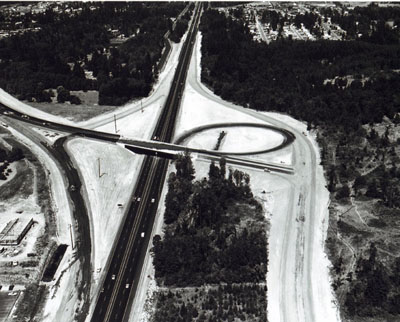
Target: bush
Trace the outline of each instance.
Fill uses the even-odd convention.
[[[71,104],[78,105],[82,104],[81,103],[81,102],[80,98],[74,95],[72,95],[71,94],[70,99]]]
[[[338,200],[346,198],[346,199],[349,198],[350,194],[350,190],[347,184],[344,185],[338,190],[336,195],[336,199]]]
[[[69,101],[71,96],[69,91],[65,89],[61,86],[60,85],[57,89],[57,94],[58,92],[57,98],[57,102],[59,103],[63,103],[67,101]]]

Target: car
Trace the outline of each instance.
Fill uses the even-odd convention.
[[[154,203],[155,201],[155,199],[153,197],[151,200],[151,203]]]
[[[29,119],[29,116],[24,114],[21,116],[21,117],[25,119]]]
[[[284,161],[280,161],[281,164],[285,164],[285,162]]]
[[[144,238],[145,234],[145,232],[142,232],[141,235],[142,238]]]
[[[270,173],[271,172],[270,169],[266,168],[264,170],[265,172]]]
[[[47,123],[45,122],[41,123],[45,126],[47,126]]]
[[[101,272],[101,268],[98,268],[97,271],[97,273],[100,273]]]
[[[71,191],[75,191],[76,189],[77,188],[73,185],[71,185],[70,188]]]
[[[101,292],[102,294],[104,291],[104,287],[102,287]]]
[[[6,123],[2,122],[2,124],[1,122],[2,126],[7,128],[8,126]]]
[[[130,285],[129,284],[128,282],[125,287],[127,288],[125,289],[128,289]]]
[[[113,280],[115,280],[116,277],[114,273],[111,278]]]
[[[119,203],[116,205],[120,208],[123,207],[123,204]]]
[[[141,201],[141,197],[137,197],[137,201],[140,202]]]

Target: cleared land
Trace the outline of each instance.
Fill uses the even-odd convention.
[[[82,103],[78,105],[67,103],[58,103],[55,101],[51,103],[47,103],[25,102],[28,104],[44,112],[67,119],[74,122],[79,122],[87,120],[99,115],[112,111],[116,110],[118,108],[114,106],[98,105],[98,91],[71,91],[71,95],[79,97]]]
[[[42,272],[46,265],[47,260],[56,244],[55,238],[55,224],[46,173],[42,165],[27,147],[18,143],[10,134],[2,138],[12,147],[21,149],[24,158],[15,162],[15,175],[0,187],[2,198],[0,202],[0,224],[2,229],[12,220],[18,219],[15,225],[15,233],[10,230],[12,234],[18,233],[28,221],[33,220],[33,225],[18,245],[5,245],[0,255],[0,281],[2,286],[15,285],[19,288],[26,289],[14,314],[20,318],[27,316],[40,316],[44,298],[30,292],[41,276]],[[41,293],[46,292],[44,287],[40,287]]]

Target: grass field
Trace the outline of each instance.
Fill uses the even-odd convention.
[[[58,103],[54,102],[50,103],[43,103],[29,102],[28,104],[44,112],[54,115],[67,118],[67,119],[78,122],[87,120],[101,114],[114,110],[118,107],[112,106],[98,105],[98,91],[89,91],[85,92],[81,91],[71,91],[71,94],[77,96],[81,99],[82,104],[78,105],[74,105],[69,103]]]

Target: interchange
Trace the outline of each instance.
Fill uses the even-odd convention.
[[[150,214],[151,210],[155,212],[156,204],[148,203],[148,201],[159,195],[159,191],[155,193],[147,189],[148,190],[142,190],[142,199],[139,203],[135,198],[141,193],[135,194],[132,198],[131,211],[136,213],[132,223],[128,223],[134,228],[132,233],[129,234],[128,248],[132,248],[134,256],[138,256],[137,254],[139,247],[146,248],[142,245],[148,244],[149,232],[148,228],[145,232],[144,238],[140,239],[141,243],[137,244],[138,248],[135,249],[134,240],[137,236],[134,238],[131,236],[136,235],[140,232],[140,228],[149,224],[141,225],[145,217],[150,223],[152,218],[146,218],[153,216]],[[169,103],[165,103],[175,107],[167,110],[165,118],[165,121],[161,123],[160,118],[153,136],[159,138],[160,142],[154,142],[148,143],[159,148],[160,152],[168,143],[162,142],[173,135],[174,127],[164,127],[159,125],[162,123],[171,123],[176,116],[177,111],[182,95],[178,94],[183,92],[183,85],[175,81],[173,95]],[[46,121],[29,116],[29,119],[23,118],[24,121],[40,126],[44,126],[58,130],[63,130],[67,132],[86,137],[103,140],[116,143],[123,142],[127,139],[118,135],[73,127],[67,125],[62,128],[59,124]],[[125,283],[126,279],[124,275],[122,275],[124,270],[131,268],[129,260],[129,256],[124,254],[122,262],[125,268],[119,270],[114,283],[117,284],[117,289],[113,288],[112,308],[107,310],[104,321],[118,321],[122,317],[119,315],[115,315],[114,311],[119,311],[120,306],[116,295],[121,291],[126,297],[127,289],[132,294],[131,288],[137,287],[135,278],[132,284]],[[143,177],[143,173],[148,172],[147,176],[150,180],[143,182],[138,182],[137,187],[144,185],[148,185],[148,182],[152,182],[157,177],[162,177],[165,170],[168,165],[167,161],[156,158],[149,157],[148,163],[144,162],[143,168],[145,172],[141,172],[139,178]],[[126,320],[128,313],[127,309],[128,305],[125,305],[126,308],[123,312],[122,319]],[[179,77],[183,77],[187,69],[179,69]],[[209,158],[217,158],[218,156],[206,153]],[[140,255],[135,262],[140,264],[141,262]],[[180,61],[184,61],[188,64],[188,61],[180,57]],[[187,151],[188,147],[182,147],[182,151]],[[11,117],[17,116],[14,111],[14,114],[7,115]],[[180,84],[181,87],[179,91],[177,86]],[[20,116],[14,118],[22,118],[22,112]],[[129,288],[126,288],[126,284],[130,284]],[[165,173],[164,176],[161,182],[163,182],[165,178]],[[113,281],[112,277],[112,273],[109,278]],[[48,123],[45,126],[42,122]],[[145,206],[146,200],[148,204]],[[128,294],[128,302],[130,297]],[[184,57],[191,57],[189,55]],[[157,169],[161,169],[158,172]]]

